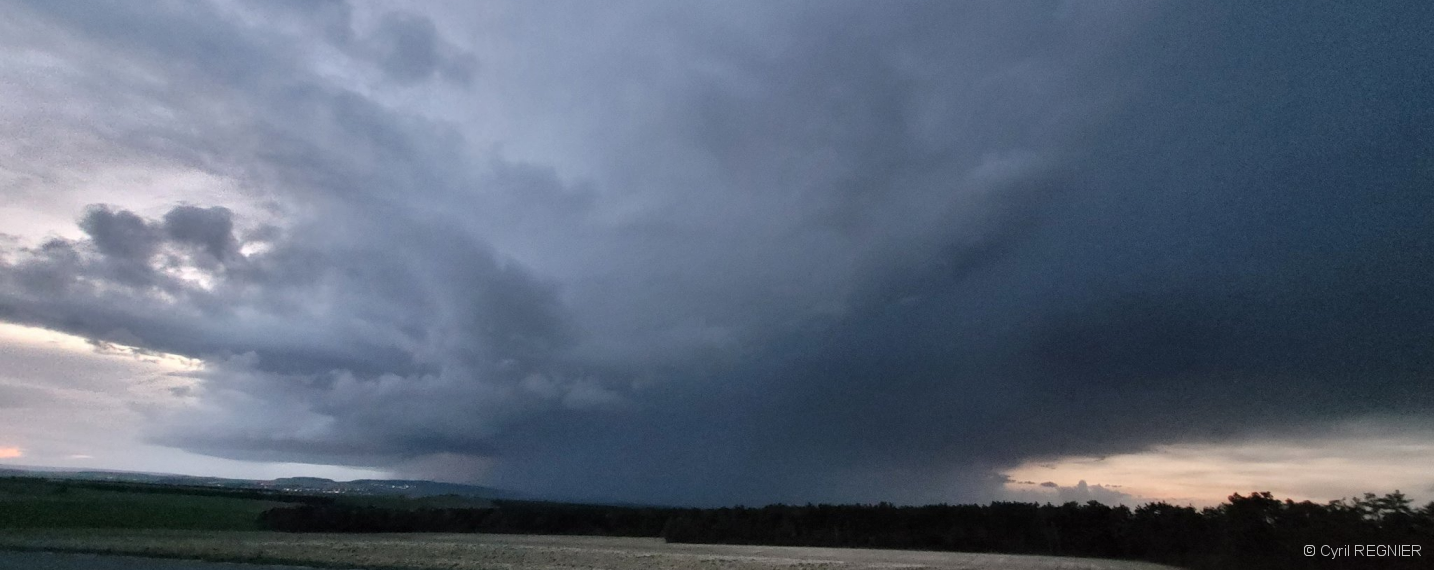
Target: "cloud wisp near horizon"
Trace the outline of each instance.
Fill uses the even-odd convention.
[[[1262,485],[1297,463],[1272,448],[1336,455],[1368,441],[1418,440],[1434,421],[1434,259],[1434,114],[1428,3],[1301,7],[1064,2],[940,3],[290,3],[257,1],[179,3],[14,2],[0,28],[0,226],[0,321],[203,362],[132,402],[127,388],[103,392],[129,409],[117,427],[145,445],[253,464],[314,464],[505,486],[541,495],[682,504],[836,501],[958,502],[1076,488],[1074,479],[1012,491],[1011,482],[1043,462],[1129,480],[1082,483],[1078,492],[1207,493],[1198,473],[1162,468],[1201,457],[1260,463],[1274,470],[1239,480]],[[0,379],[17,406],[65,406],[86,388],[38,381],[47,365],[12,345],[12,361],[38,363]],[[1350,471],[1347,482],[1316,481],[1290,491],[1316,497],[1353,485],[1386,482]],[[1103,471],[1070,457],[1124,457]],[[1184,472],[1189,485],[1149,485]]]

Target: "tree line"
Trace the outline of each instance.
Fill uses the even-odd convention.
[[[292,493],[287,491],[241,487],[220,487],[176,484],[157,482],[105,481],[78,479],[56,479],[28,476],[0,476],[0,493],[15,494],[38,494],[59,495],[67,493],[72,489],[82,489],[131,493],[219,497],[292,503],[331,504],[335,502],[334,497]]]
[[[1225,504],[1200,509],[1159,502],[1132,508],[1095,502],[1055,504],[997,502],[985,505],[779,505],[707,509],[648,508],[498,500],[494,508],[405,510],[335,504],[309,504],[272,509],[261,514],[261,525],[272,530],[295,532],[460,532],[566,534],[662,537],[669,542],[909,549],[1135,559],[1202,569],[1395,568],[1434,568],[1434,503],[1417,509],[1400,493],[1321,503],[1280,500],[1265,492],[1231,496]],[[1334,548],[1347,545],[1419,545],[1418,557],[1407,547],[1400,556],[1330,558]],[[1315,556],[1306,556],[1306,546],[1315,546]]]
[[[500,500],[491,508],[392,508],[340,502],[272,508],[261,513],[259,521],[262,528],[287,532],[343,532],[364,533],[391,532],[471,532],[505,534],[540,534],[657,537],[677,510],[668,508],[646,508],[526,501]]]

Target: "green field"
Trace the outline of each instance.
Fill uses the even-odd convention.
[[[243,498],[173,493],[142,492],[93,488],[82,485],[43,480],[14,478],[0,480],[0,529],[39,528],[140,528],[218,530],[256,530],[259,513],[285,503]]]

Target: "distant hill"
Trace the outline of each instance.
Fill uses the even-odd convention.
[[[0,477],[9,476],[43,477],[53,479],[100,481],[279,491],[294,493],[387,496],[426,497],[449,495],[487,499],[521,500],[530,498],[519,493],[483,486],[416,480],[372,480],[337,481],[315,477],[290,477],[271,480],[256,480],[103,470],[74,470],[61,468],[6,466],[0,468]]]

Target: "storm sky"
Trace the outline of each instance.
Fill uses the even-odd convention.
[[[7,2],[0,25],[0,339],[0,454],[8,462],[241,475],[411,476],[480,483],[553,497],[706,505],[784,501],[960,502],[1041,494],[1210,500],[1258,486],[1321,499],[1394,488],[1434,498],[1434,477],[1388,465],[1434,462],[1434,44],[1434,3],[1124,2],[73,2]]]

